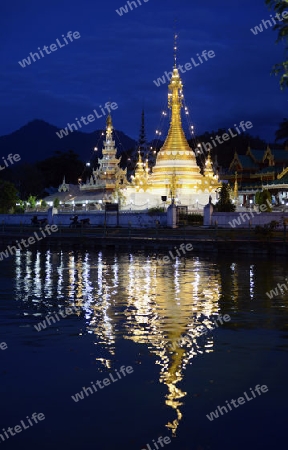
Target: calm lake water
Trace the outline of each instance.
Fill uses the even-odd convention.
[[[286,291],[269,299],[266,293],[281,283],[286,283],[286,259],[269,260],[246,256],[240,259],[202,256],[190,254],[188,258],[180,257],[162,266],[157,259],[167,254],[98,252],[46,250],[21,252],[0,263],[1,291],[0,295],[1,321],[0,343],[5,342],[9,348],[0,351],[0,375],[1,407],[0,442],[3,447],[12,450],[21,448],[42,449],[156,450],[162,448],[158,439],[167,437],[164,450],[238,450],[287,448],[287,378],[288,296]],[[21,419],[27,427],[13,436],[7,430],[21,424]],[[36,423],[30,419],[34,412],[45,414],[45,419]],[[267,385],[268,391],[256,394],[255,385]],[[226,406],[214,419],[206,418],[219,407]],[[231,321],[219,323],[219,315],[230,315]],[[242,404],[234,407],[230,401],[243,396]],[[55,318],[49,324],[45,318],[51,314]],[[40,321],[47,328],[36,331]],[[73,313],[63,318],[59,312]]]

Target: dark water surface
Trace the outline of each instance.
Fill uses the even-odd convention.
[[[0,263],[1,292],[0,297],[1,319],[0,343],[5,342],[9,348],[0,351],[0,388],[1,392],[0,443],[3,449],[46,449],[157,450],[161,448],[172,450],[238,450],[287,448],[287,378],[288,296],[285,290],[270,299],[266,294],[280,283],[287,283],[286,259],[268,260],[247,256],[240,259],[198,256],[180,257],[162,267],[156,259],[163,255],[128,253],[42,250],[21,252]],[[207,415],[219,407],[226,406],[218,418],[208,420]],[[35,327],[50,314],[55,319],[45,323],[46,328],[38,332]],[[34,412],[44,414],[45,418],[36,424],[31,418]],[[244,403],[235,408],[230,401],[244,396]],[[71,398],[84,389],[88,393],[76,402]],[[267,385],[268,391],[257,394],[255,385]],[[21,419],[28,428],[16,433],[14,427],[21,424]],[[230,316],[230,321],[220,323],[219,314]],[[63,319],[59,312],[73,313]],[[162,447],[158,439],[168,437]],[[16,436],[9,434],[9,426]]]

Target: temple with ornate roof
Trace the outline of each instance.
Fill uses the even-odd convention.
[[[278,204],[286,203],[288,199],[287,193],[288,187],[288,148],[281,150],[277,149],[275,150],[268,147],[262,150],[256,150],[248,147],[245,155],[239,155],[236,151],[227,172],[220,174],[220,179],[229,181],[232,185],[237,183],[238,199],[238,203],[247,206],[247,203],[254,203],[254,199],[256,192],[265,189],[271,191],[273,203]]]

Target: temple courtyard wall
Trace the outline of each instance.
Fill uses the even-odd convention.
[[[283,228],[285,221],[288,226],[288,212],[273,212],[269,213],[265,212],[259,213],[253,211],[226,213],[213,212],[213,205],[207,204],[204,209],[203,225],[207,227],[212,226],[216,226],[220,228],[253,228],[257,225],[263,225],[268,224],[272,221],[280,222],[280,228]],[[105,211],[66,213],[59,213],[54,208],[53,215],[51,207],[48,212],[32,212],[21,214],[0,214],[0,227],[6,225],[31,225],[31,220],[36,214],[38,219],[47,219],[49,224],[54,224],[60,226],[69,226],[73,220],[69,220],[74,214],[78,214],[78,220],[89,218],[92,227],[101,227],[105,226]],[[106,212],[106,227],[119,227],[135,228],[164,227],[169,226],[167,220],[167,213],[150,214],[146,211],[120,211],[117,224],[117,213],[111,212]]]
[[[288,212],[261,212],[253,210],[249,210],[241,212],[230,212],[232,213],[224,212],[213,212],[213,208],[211,205],[207,205],[204,209],[204,220],[203,222],[204,226],[216,226],[220,228],[253,228],[256,226],[263,226],[269,224],[273,221],[279,222],[279,227],[283,229],[284,225],[288,225]]]
[[[121,209],[123,210],[136,209],[140,210],[146,208],[163,207],[164,204],[161,197],[166,195],[167,199],[167,207],[171,202],[171,198],[168,189],[154,189],[153,192],[148,191],[144,192],[137,192],[129,187],[125,192],[126,203]],[[206,193],[200,192],[191,193],[183,191],[176,196],[175,201],[178,206],[184,205],[188,205],[188,210],[192,210],[194,211],[200,209],[201,214],[204,206],[208,203],[209,199],[209,195],[211,195],[212,202],[216,202],[216,196],[215,191],[210,194],[208,190]]]
[[[49,224],[54,224],[60,226],[69,226],[73,220],[69,218],[73,217],[74,213],[58,213],[52,214],[31,212],[33,213],[15,214],[0,214],[0,229],[2,225],[17,225],[21,224],[26,225],[31,225],[31,220],[36,214],[38,219],[47,219]],[[119,211],[119,226],[123,227],[140,228],[146,227],[167,226],[167,213],[162,213],[150,215],[149,213],[141,211]],[[90,218],[91,226],[105,226],[105,211],[98,211],[96,212],[77,212],[78,220]],[[106,212],[106,227],[117,227],[117,213],[111,212]]]

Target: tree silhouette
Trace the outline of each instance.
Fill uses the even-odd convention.
[[[80,160],[78,155],[73,151],[71,150],[67,152],[56,151],[54,156],[48,158],[44,160],[37,163],[36,166],[42,173],[45,183],[46,187],[52,186],[57,188],[62,182],[65,175],[67,183],[77,184],[78,178],[82,176],[85,166]]]
[[[272,28],[278,31],[278,35],[276,43],[284,41],[286,54],[288,49],[288,15],[283,19],[282,13],[287,10],[287,0],[284,1],[280,0],[266,0],[265,2],[269,7],[273,9],[275,13],[280,15],[277,17],[281,17],[280,21]],[[280,63],[275,64],[272,71],[275,75],[281,74],[280,85],[280,89],[285,89],[288,85],[288,58],[286,60]]]
[[[1,180],[0,181],[0,213],[3,214],[7,213],[13,208],[14,208],[16,203],[18,199],[17,190],[15,186],[11,183],[7,181]]]
[[[288,146],[288,119],[286,118],[285,117],[281,123],[280,122],[279,128],[276,132],[275,134],[276,136],[276,141],[279,140],[284,140],[284,145],[287,144]]]
[[[215,206],[216,206],[216,211],[221,212],[234,212],[236,208],[236,207],[232,202],[230,197],[231,189],[229,185],[224,183],[222,183],[219,194],[219,199]]]
[[[260,206],[261,205],[265,205],[267,209],[268,213],[272,211],[271,204],[272,198],[271,194],[268,190],[264,190],[260,192],[256,192],[255,199],[255,203]]]

